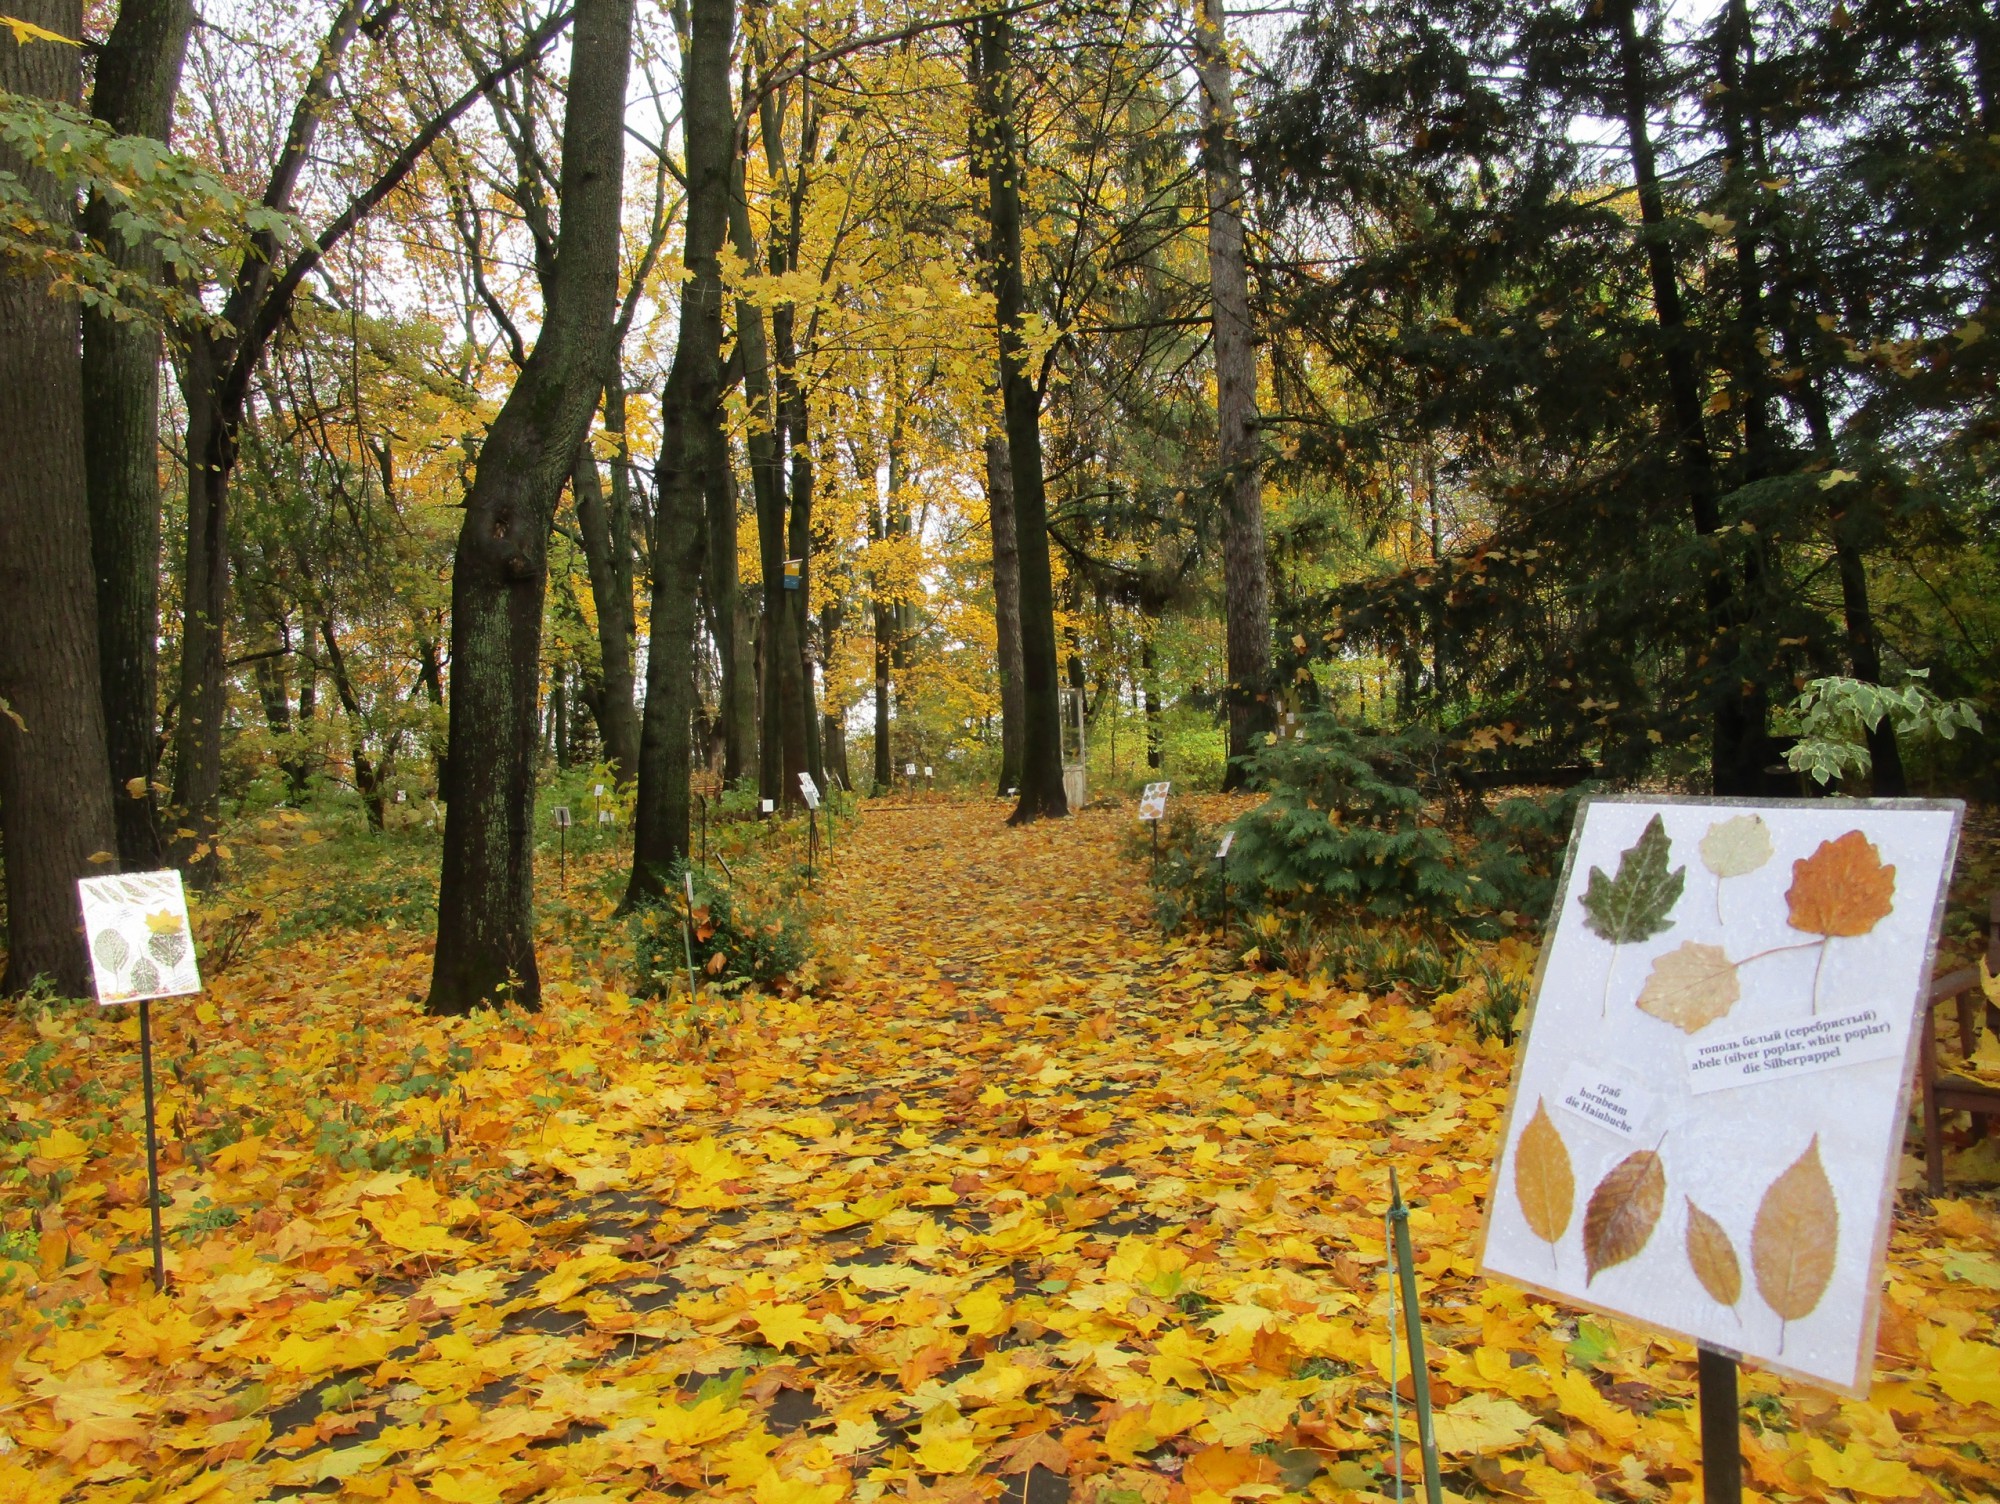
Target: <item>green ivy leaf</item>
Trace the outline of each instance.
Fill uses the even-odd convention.
[[[1672,927],[1669,914],[1683,892],[1686,867],[1668,869],[1671,845],[1660,815],[1654,814],[1636,843],[1621,854],[1616,878],[1607,878],[1601,868],[1593,866],[1582,899],[1586,926],[1599,937],[1615,945],[1642,942]]]

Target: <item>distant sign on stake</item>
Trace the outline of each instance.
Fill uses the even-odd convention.
[[[1146,784],[1138,806],[1138,820],[1149,822],[1158,822],[1164,820],[1167,800],[1172,785],[1168,780]]]
[[[820,793],[809,771],[801,771],[798,775],[802,796],[809,810],[816,811],[820,808]]]
[[[165,1279],[150,1015],[151,999],[199,994],[201,984],[180,873],[173,870],[80,879],[78,889],[99,1004],[138,1003],[150,1218],[155,1289],[163,1289]]]
[[[1823,799],[1771,802],[1645,798],[1592,798],[1580,810],[1542,957],[1484,1234],[1483,1268],[1572,1304],[1622,1317],[1702,1344],[1704,1440],[1711,1468],[1735,1471],[1734,1358],[1861,1397],[1870,1385],[1889,1225],[1919,1031],[1963,808],[1957,801]],[[1710,1378],[1730,1407],[1713,1413]]]

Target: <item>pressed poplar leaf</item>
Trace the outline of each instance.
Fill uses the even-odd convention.
[[[1793,862],[1793,882],[1787,893],[1788,923],[1797,930],[1832,937],[1852,937],[1866,934],[1892,911],[1896,867],[1881,863],[1878,850],[1858,829],[1822,843],[1811,856]]]
[[[1702,861],[1709,871],[1720,879],[1745,875],[1761,867],[1771,859],[1774,849],[1768,826],[1759,815],[1746,814],[1713,823],[1698,845]]]
[[[1706,1291],[1720,1304],[1734,1307],[1742,1294],[1742,1274],[1739,1259],[1726,1231],[1717,1220],[1697,1207],[1690,1198],[1686,1200],[1687,1218],[1686,1251],[1691,1268]]]
[[[1656,958],[1637,1000],[1638,1009],[1691,1035],[1728,1014],[1741,996],[1737,968],[1721,947],[1690,941]]]
[[[1633,1259],[1646,1247],[1663,1209],[1666,1185],[1663,1163],[1657,1151],[1639,1150],[1627,1156],[1607,1174],[1592,1193],[1586,1211],[1584,1227],[1587,1285],[1602,1270]]]
[[[1751,1257],[1758,1291],[1768,1306],[1786,1322],[1802,1319],[1816,1308],[1829,1284],[1834,1267],[1839,1231],[1838,1207],[1820,1157],[1816,1134],[1803,1154],[1771,1184],[1763,1196],[1752,1228]]]
[[[1573,1171],[1567,1148],[1542,1099],[1538,1099],[1536,1112],[1516,1144],[1513,1181],[1525,1220],[1537,1238],[1554,1245],[1567,1231],[1573,1210],[1575,1188]]]
[[[1647,824],[1637,842],[1621,854],[1616,875],[1608,878],[1601,868],[1593,866],[1581,899],[1587,928],[1613,945],[1639,943],[1667,930],[1673,924],[1668,915],[1681,896],[1685,881],[1686,867],[1669,869],[1671,843],[1657,812]]]
[[[131,956],[131,949],[127,941],[117,930],[108,928],[99,932],[93,941],[93,953],[99,964],[109,971],[115,972],[123,968]]]
[[[149,991],[159,986],[161,976],[152,961],[142,954],[134,967],[128,980],[130,992],[140,992]]]
[[[187,953],[187,942],[185,934],[179,931],[152,933],[148,939],[148,950],[156,961],[169,968],[176,967]]]

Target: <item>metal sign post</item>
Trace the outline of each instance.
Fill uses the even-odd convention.
[[[180,873],[170,871],[81,879],[78,888],[100,1006],[137,1002],[153,1273],[156,1291],[164,1290],[166,1280],[158,1158],[156,1094],[152,1054],[151,999],[200,993],[201,985]]]
[[[809,882],[813,874],[818,845],[816,817],[821,804],[820,793],[809,771],[802,771],[797,775],[801,793],[808,810],[808,838],[807,875]]]
[[[1737,1360],[1732,1356],[1702,1344],[1698,1348],[1698,1401],[1700,1422],[1704,1504],[1740,1504],[1742,1495],[1740,1421]]]
[[[1398,1280],[1401,1287],[1419,1439],[1428,1504],[1441,1504],[1440,1464],[1433,1419],[1429,1381],[1410,1234],[1408,1209],[1402,1199],[1394,1166],[1390,1166],[1391,1204],[1388,1217],[1392,1227]],[[1394,1440],[1400,1457],[1401,1436]]]
[[[684,890],[686,901],[686,910],[683,922],[684,952],[686,959],[691,1007],[695,1005],[696,995],[695,967],[692,958],[692,935],[694,927],[694,897],[691,874],[684,871]]]
[[[1222,928],[1226,940],[1229,918],[1229,893],[1226,862],[1234,841],[1235,831],[1231,829],[1224,832],[1217,849],[1216,853],[1221,885],[1222,907]]]
[[[554,822],[559,832],[559,887],[566,892],[566,836],[572,822],[571,810],[566,806],[556,806],[553,812]]]

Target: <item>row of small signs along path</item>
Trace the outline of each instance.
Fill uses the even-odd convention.
[[[663,1009],[628,1002],[561,943],[547,945],[548,1008],[534,1021],[429,1022],[414,1016],[426,956],[377,931],[232,967],[199,1004],[160,1004],[168,1119],[196,1112],[177,1063],[234,1048],[232,1089],[256,1095],[278,1121],[204,1164],[168,1146],[172,1287],[150,1297],[132,1134],[80,1145],[61,1125],[85,1110],[74,1079],[12,1104],[28,1162],[76,1171],[50,1217],[67,1254],[0,1293],[0,1497],[246,1501],[316,1491],[345,1498],[550,1503],[702,1496],[781,1504],[864,1499],[1375,1500],[1392,1492],[1383,1214],[1392,1164],[1410,1201],[1448,1493],[1469,1498],[1685,1500],[1699,1491],[1693,1349],[1481,1277],[1475,1263],[1512,1064],[1507,1050],[1474,1041],[1459,997],[1433,1005],[1239,969],[1230,954],[1153,929],[1130,807],[1009,830],[1000,803],[872,803],[822,881],[821,956],[802,996],[735,1008],[710,1060],[664,1052]],[[1781,1498],[1977,1499],[2000,1490],[2000,1352],[1992,1326],[2000,1231],[1989,1197],[1930,1202],[1906,1192],[1896,1208],[1873,1398],[1858,1401],[1746,1371],[1744,1455],[1755,1494]],[[452,1156],[429,1172],[339,1166],[302,1128],[307,1091],[451,1127]],[[122,1069],[130,1048],[97,1013],[44,1029],[82,1076]],[[380,1106],[386,1039],[453,1067],[451,1092]],[[35,1039],[8,1023],[10,1056]]]

